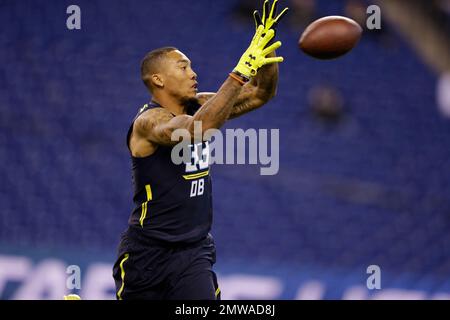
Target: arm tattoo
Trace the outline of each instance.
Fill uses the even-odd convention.
[[[251,81],[245,85],[236,103],[230,116],[230,118],[235,118],[258,108],[266,103],[275,96],[277,87],[278,77],[278,63],[273,63],[275,64],[265,65],[260,69],[255,77],[253,77]],[[272,53],[267,57],[274,57],[276,53]]]
[[[224,83],[216,94],[209,94],[210,96],[208,100],[207,97],[203,97],[206,101],[198,111],[193,115],[193,121],[202,121],[202,132],[210,128],[220,128],[229,117],[232,111],[238,97],[242,91],[242,87],[235,79],[228,78]]]
[[[135,127],[138,134],[144,138],[150,141],[158,144],[167,145],[172,145],[171,137],[172,130],[170,130],[170,126],[167,126],[168,124],[174,117],[171,113],[166,110],[162,108],[156,108],[148,111],[139,117],[135,122]]]
[[[228,78],[221,87],[218,92],[202,105],[193,116],[183,115],[173,116],[168,110],[161,108],[156,108],[148,111],[139,117],[135,122],[135,127],[140,135],[144,138],[154,143],[164,145],[174,145],[180,141],[172,141],[172,133],[178,129],[186,129],[190,134],[191,139],[202,139],[205,131],[211,128],[220,128],[227,119],[232,111],[233,106],[243,87],[233,79]],[[195,121],[200,121],[202,129],[199,136],[194,137]]]

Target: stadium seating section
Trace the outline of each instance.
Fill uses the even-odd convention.
[[[278,35],[284,46],[278,51],[286,60],[280,67],[280,81],[276,98],[259,110],[227,123],[226,128],[280,128],[280,170],[276,176],[261,176],[256,165],[215,165],[212,169],[214,193],[214,234],[218,249],[218,262],[241,258],[257,263],[278,261],[296,266],[308,265],[350,269],[376,262],[396,272],[410,274],[417,280],[430,273],[445,280],[450,274],[450,195],[450,122],[439,115],[435,100],[436,78],[398,34],[391,30],[387,44],[374,37],[366,36],[354,51],[339,60],[318,62],[302,54],[296,44],[301,31],[282,23]],[[140,79],[139,61],[148,50],[163,46],[176,46],[189,56],[198,75],[201,91],[216,91],[251,39],[254,25],[250,12],[247,25],[232,19],[232,7],[238,1],[81,1],[77,1],[82,13],[82,30],[66,29],[66,1],[54,1],[50,7],[45,0],[10,0],[0,2],[0,83],[0,220],[0,243],[5,245],[96,250],[113,253],[132,209],[130,161],[125,142],[128,127],[137,110],[150,99]],[[343,114],[335,121],[315,116],[307,99],[311,89],[322,85],[334,86],[344,97]],[[319,15],[328,15],[340,9],[339,5],[321,1]]]

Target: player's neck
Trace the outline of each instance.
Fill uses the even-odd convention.
[[[169,96],[165,96],[155,95],[152,97],[152,101],[156,102],[156,103],[170,111],[172,114],[177,115],[185,114],[185,107],[177,100]]]

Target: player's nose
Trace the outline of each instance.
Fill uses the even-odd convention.
[[[192,69],[192,73],[190,78],[193,80],[196,80],[197,79],[197,75]]]

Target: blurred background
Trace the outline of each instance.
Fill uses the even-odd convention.
[[[450,299],[450,1],[280,0],[280,6],[289,6],[291,11],[278,28],[277,35],[284,45],[277,52],[283,56],[277,97],[263,108],[227,123],[226,128],[280,129],[280,170],[276,176],[260,176],[258,165],[213,165],[214,221],[213,232],[217,247],[217,271],[223,299]],[[60,299],[68,292],[80,293],[84,299],[114,299],[112,269],[120,233],[125,229],[132,206],[131,166],[125,140],[129,124],[149,96],[139,77],[140,61],[147,51],[163,46],[176,46],[192,60],[202,91],[216,91],[248,45],[254,31],[253,10],[262,8],[262,1],[214,0],[163,1],[151,0],[98,0],[94,1],[0,0],[0,267],[0,299]],[[362,40],[353,51],[338,60],[316,61],[300,52],[296,42],[309,22],[326,15],[345,15],[358,21],[365,28]],[[381,7],[381,30],[366,29],[367,7],[373,3]],[[81,30],[68,30],[66,8],[74,3],[81,8]],[[68,265],[81,267],[81,290],[66,287]],[[366,286],[371,264],[381,269],[381,289],[369,290]]]

